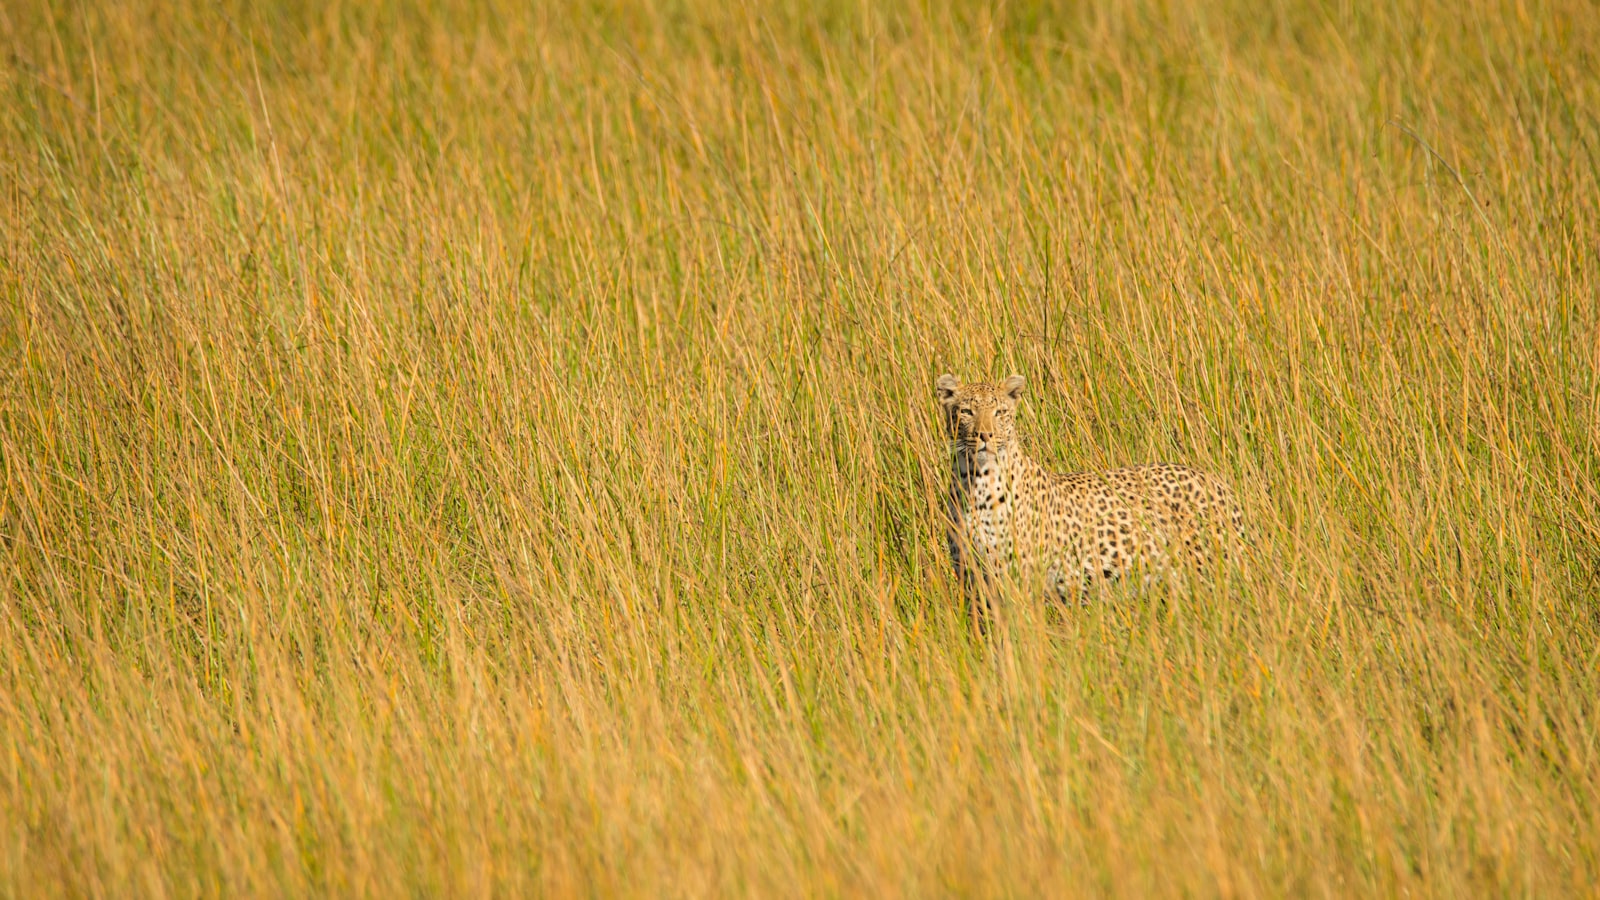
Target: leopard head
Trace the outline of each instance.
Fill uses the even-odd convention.
[[[936,393],[943,411],[947,434],[955,443],[958,451],[981,460],[1005,450],[1015,443],[1015,411],[1022,395],[1025,381],[1021,375],[1012,375],[999,384],[983,383],[960,384],[951,374],[943,374],[936,382]]]

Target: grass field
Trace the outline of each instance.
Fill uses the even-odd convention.
[[[1591,893],[1600,876],[1600,15],[1588,0],[1357,3],[731,4],[686,0],[575,4],[24,2],[0,8],[0,895],[1283,895]],[[1080,610],[1015,596],[988,631],[973,628],[945,561],[940,505],[947,465],[931,385],[947,369],[966,379],[1027,376],[1022,435],[1033,455],[1060,471],[1162,459],[1210,467],[1241,486],[1257,563],[1204,584],[1128,592]]]

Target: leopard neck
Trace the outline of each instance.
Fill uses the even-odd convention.
[[[1014,440],[990,456],[980,467],[975,453],[964,446],[958,446],[956,450],[952,486],[953,491],[960,495],[969,495],[981,484],[991,484],[998,481],[1000,487],[1007,487],[1019,480],[1022,475],[1038,467]]]

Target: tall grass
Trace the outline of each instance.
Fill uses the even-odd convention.
[[[1600,14],[1585,0],[1369,3],[719,4],[680,0],[523,6],[419,0],[391,4],[27,3],[0,8],[0,894],[1201,894],[1559,894],[1600,883],[1600,45]],[[1258,563],[1210,583],[1065,610],[1018,596],[991,630],[973,629],[945,562],[940,506],[947,462],[930,386],[945,369],[965,378],[1028,376],[1021,432],[1034,455],[1063,471],[1166,458],[1223,472],[1246,497]]]

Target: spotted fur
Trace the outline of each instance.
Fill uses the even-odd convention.
[[[1182,465],[1159,463],[1095,472],[1060,474],[1047,471],[1023,451],[1016,438],[1015,415],[1025,380],[1016,374],[999,384],[961,384],[948,373],[937,380],[936,389],[954,454],[949,496],[949,547],[954,567],[970,595],[989,582],[1003,565],[1012,564],[1023,578],[1040,579],[1060,598],[1084,598],[1093,583],[1115,579],[1136,569],[1148,575],[1172,571],[1181,562],[1197,570],[1208,568],[1234,535],[1242,536],[1242,513],[1231,487],[1219,477]]]

